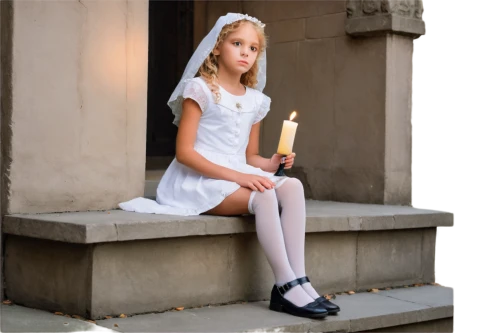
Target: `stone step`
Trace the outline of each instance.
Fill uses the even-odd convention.
[[[453,332],[453,289],[439,286],[422,286],[424,287],[403,288],[375,293],[364,292],[351,295],[339,295],[333,302],[341,307],[341,311],[335,316],[329,316],[324,319],[311,319],[293,316],[285,313],[279,313],[268,309],[269,301],[251,302],[244,304],[236,304],[188,309],[177,311],[173,310],[157,314],[143,314],[121,319],[115,318],[97,321],[97,325],[125,332],[269,332],[354,332],[390,328],[395,332]],[[113,326],[118,323],[118,328]]]
[[[341,307],[341,313],[317,321],[268,310],[269,301],[250,302],[245,304],[213,305],[179,311],[171,310],[165,312],[135,315],[124,318],[114,318],[99,320],[94,324],[87,322],[87,318],[75,319],[17,305],[1,305],[2,317],[1,332],[59,332],[82,331],[125,332],[240,332],[315,331],[336,331],[349,332],[373,330],[387,332],[453,332],[453,292],[451,288],[436,286],[424,286],[417,288],[394,289],[377,293],[358,293],[350,296],[340,295],[333,301]]]
[[[189,217],[133,213],[117,210],[106,212],[92,212],[13,215],[4,218],[6,294],[14,302],[35,308],[69,312],[93,318],[122,313],[139,313],[151,311],[163,311],[174,306],[196,306],[209,303],[221,303],[242,300],[252,301],[266,299],[274,281],[274,277],[256,236],[253,216],[236,217],[196,216]],[[409,207],[314,201],[307,201],[306,272],[320,294],[350,290],[362,290],[418,283],[434,282],[434,259],[436,227],[453,225],[453,214]]]

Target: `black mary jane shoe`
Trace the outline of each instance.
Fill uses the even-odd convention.
[[[314,301],[309,303],[304,306],[300,307],[295,305],[291,302],[284,298],[285,293],[287,292],[295,286],[300,284],[297,279],[286,283],[282,286],[278,287],[279,286],[274,285],[271,293],[271,298],[269,308],[272,310],[279,312],[285,312],[297,316],[309,318],[323,318],[327,316],[328,312],[323,305],[318,302]]]
[[[321,295],[320,297],[316,298],[315,301],[322,305],[328,312],[329,315],[333,315],[340,311],[340,307],[337,305],[331,302]],[[303,277],[297,279],[301,285],[311,281],[309,279],[306,275]]]

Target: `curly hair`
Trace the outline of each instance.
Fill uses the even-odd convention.
[[[247,22],[253,25],[256,30],[259,40],[259,51],[255,62],[251,68],[245,73],[241,75],[240,82],[244,85],[253,88],[257,85],[258,61],[262,55],[267,46],[267,37],[264,32],[264,29],[254,22],[244,19],[225,25],[222,29],[217,39],[216,45],[213,47],[216,49],[227,38],[229,34],[238,29],[243,23]],[[220,95],[219,86],[215,83],[218,73],[218,61],[217,56],[213,55],[213,49],[198,70],[199,75],[204,78],[211,90],[217,104],[220,100]]]

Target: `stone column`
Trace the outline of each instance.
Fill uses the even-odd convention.
[[[7,214],[116,209],[119,202],[144,194],[148,51],[148,0],[90,1],[2,1],[2,25],[4,29],[1,42],[2,58],[2,190],[2,211]]]
[[[365,202],[384,204],[411,205],[411,161],[412,147],[411,124],[413,39],[417,38],[425,33],[425,25],[422,19],[423,6],[421,0],[387,0],[383,1],[349,0],[346,5],[347,17],[345,29],[349,38],[339,45],[337,56],[344,57],[346,63],[357,63],[358,66],[348,66],[351,70],[336,70],[336,121],[339,138],[336,153],[336,167],[340,170],[344,170],[343,177],[337,177],[336,197],[343,201]]]

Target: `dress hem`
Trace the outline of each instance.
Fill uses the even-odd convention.
[[[243,187],[234,182],[234,184],[238,186],[228,191],[221,191],[218,200],[215,201],[197,208],[187,208],[176,207],[160,203],[155,200],[148,199],[143,197],[139,197],[126,202],[118,203],[119,208],[125,211],[143,213],[158,214],[184,216],[194,216],[199,215],[221,204],[227,197]],[[277,189],[283,185],[289,177],[285,176],[284,178],[280,179],[278,184],[274,187]],[[145,204],[140,205],[145,202],[154,203],[159,206],[149,207]],[[169,208],[176,213],[169,213],[164,211]],[[240,214],[243,215],[254,215],[249,211],[248,213]]]

